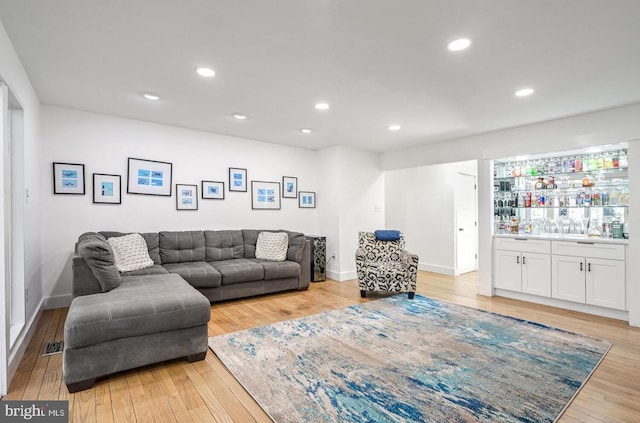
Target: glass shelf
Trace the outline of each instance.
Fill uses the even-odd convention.
[[[535,180],[539,177],[560,176],[560,177],[567,176],[575,176],[579,178],[581,177],[597,175],[599,174],[605,176],[618,175],[622,178],[626,178],[628,172],[628,168],[614,168],[612,169],[605,169],[590,171],[564,172],[540,173],[533,175],[521,175],[517,176],[513,175],[501,176],[495,176],[494,179],[497,180],[509,180],[515,178],[526,178],[530,179]]]

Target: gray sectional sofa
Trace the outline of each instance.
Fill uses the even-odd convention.
[[[212,302],[294,289],[307,290],[310,283],[310,246],[304,235],[300,233],[279,230],[288,234],[288,248],[285,261],[270,261],[255,258],[256,246],[260,230],[206,230],[148,233],[142,233],[153,265],[144,269],[122,273],[118,272],[108,238],[126,235],[118,232],[87,233],[80,236],[72,261],[73,271],[73,300],[65,323],[64,334],[63,379],[71,393],[90,388],[98,377],[141,366],[186,356],[190,361],[205,359],[207,349],[207,336]]]

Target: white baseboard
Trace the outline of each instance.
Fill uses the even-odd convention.
[[[38,306],[38,310],[34,313],[29,321],[18,337],[15,342],[15,346],[10,355],[7,371],[7,388],[9,388],[12,380],[22,359],[31,340],[36,330],[38,322],[39,322],[44,310],[43,303],[44,305],[44,298]]]
[[[70,295],[60,295],[56,296],[48,297],[44,299],[44,309],[48,310],[53,309],[61,308],[65,308],[70,306],[74,296]]]
[[[432,265],[424,263],[419,263],[418,265],[418,269],[421,270],[436,273],[452,276],[454,276],[456,270],[450,267]]]
[[[534,295],[495,288],[495,295],[524,301],[575,311],[621,320],[625,321],[629,321],[629,313],[626,311],[617,310],[585,304],[572,302],[553,298],[542,297]]]
[[[327,278],[338,281],[345,281],[355,279],[357,278],[357,273],[354,269],[353,271],[339,272],[331,271],[327,271],[326,274]]]

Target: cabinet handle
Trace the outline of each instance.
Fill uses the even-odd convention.
[[[528,241],[528,238],[514,238],[514,240],[519,241]]]
[[[517,256],[516,259],[517,264],[520,264],[519,258],[521,257]]]
[[[588,263],[588,271],[591,272],[591,263]]]
[[[525,261],[526,257],[524,256],[521,258],[523,259],[522,262],[523,265],[527,263]]]
[[[589,245],[593,245],[596,243],[594,242],[578,241],[575,243],[580,244]]]
[[[580,262],[580,271],[583,271],[583,264],[584,263]]]

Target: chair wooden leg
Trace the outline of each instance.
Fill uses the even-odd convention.
[[[366,291],[362,290],[360,292],[362,298],[366,298]]]
[[[408,292],[408,298],[410,299],[414,299],[415,292]]]

